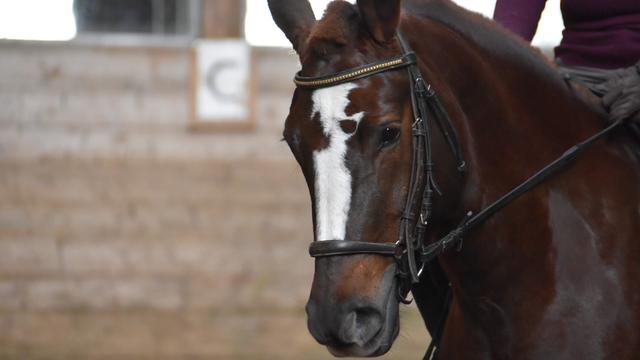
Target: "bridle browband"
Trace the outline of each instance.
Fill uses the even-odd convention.
[[[419,282],[419,277],[426,262],[421,261],[425,248],[423,241],[426,227],[430,219],[434,193],[441,193],[435,180],[431,146],[432,130],[427,111],[432,112],[441,131],[457,162],[460,171],[465,167],[462,159],[458,139],[453,126],[431,86],[425,82],[417,66],[417,58],[399,32],[397,36],[404,54],[395,57],[353,68],[326,76],[312,77],[305,77],[298,73],[295,77],[294,82],[298,88],[320,89],[362,79],[390,71],[406,68],[409,76],[411,100],[413,114],[411,171],[408,194],[401,219],[399,237],[396,243],[382,243],[351,241],[343,239],[317,241],[310,243],[309,252],[313,258],[345,255],[370,254],[394,257],[397,264],[397,275],[402,281],[398,288],[398,294],[401,301],[406,302],[405,298],[410,289],[411,284]],[[421,191],[420,184],[424,184]]]
[[[416,63],[416,58],[415,54],[410,52],[389,59],[339,72],[328,76],[316,77],[306,77],[296,74],[294,81],[297,87],[308,88],[314,88],[314,89],[333,86],[362,79],[387,71],[403,68]]]

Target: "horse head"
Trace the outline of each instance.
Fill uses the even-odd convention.
[[[413,223],[420,221],[413,216],[407,220],[407,212],[413,213],[419,205],[410,203],[407,210],[407,197],[412,187],[412,132],[416,120],[412,104],[410,80],[407,71],[375,72],[375,76],[345,81],[331,80],[331,76],[372,63],[380,66],[380,60],[398,57],[404,50],[397,36],[401,13],[399,0],[361,0],[355,5],[340,0],[330,3],[322,19],[316,21],[308,1],[273,1],[268,2],[274,19],[290,41],[299,56],[302,67],[297,79],[324,79],[330,83],[316,87],[313,81],[298,81],[283,134],[305,177],[310,193],[313,211],[314,239],[315,244],[342,242],[352,244],[395,244],[402,230],[402,220]],[[408,292],[398,281],[398,265],[392,256],[381,256],[373,251],[363,251],[362,255],[350,250],[347,256],[320,256],[316,258],[314,278],[309,300],[306,307],[309,330],[318,342],[327,346],[334,355],[374,356],[386,353],[399,333],[399,297],[395,294]],[[427,180],[416,175],[412,191],[421,193]],[[439,153],[444,141],[438,137],[434,143],[434,153]]]

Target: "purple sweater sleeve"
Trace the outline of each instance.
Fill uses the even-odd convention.
[[[493,18],[497,22],[501,24],[513,32],[530,42],[533,38],[535,34],[541,14],[545,6],[546,0],[497,0]]]

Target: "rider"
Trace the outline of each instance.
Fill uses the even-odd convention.
[[[582,82],[595,94],[602,97],[602,103],[609,112],[610,120],[615,121],[621,119],[632,119],[640,122],[640,0],[561,0],[561,9],[565,26],[561,43],[555,50],[555,58],[563,73]],[[493,19],[529,42],[533,38],[546,0],[497,0]]]

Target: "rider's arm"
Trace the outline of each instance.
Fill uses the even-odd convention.
[[[497,0],[493,16],[494,20],[513,32],[530,42],[533,38],[535,34],[541,14],[544,8],[546,0]]]

